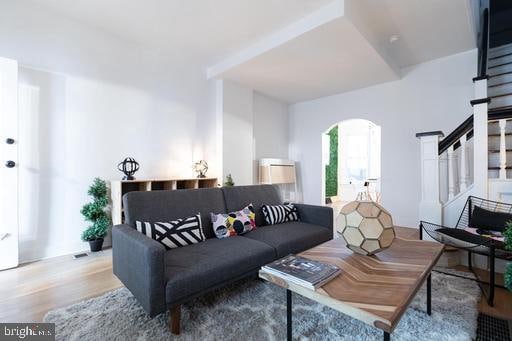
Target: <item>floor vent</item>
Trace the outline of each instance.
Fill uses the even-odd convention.
[[[73,258],[75,259],[84,258],[82,257],[86,257],[89,255],[86,253],[81,253],[73,255]]]
[[[509,328],[510,321],[505,320],[483,314],[479,314],[478,319],[477,337],[476,338],[477,341],[511,341],[511,332]]]

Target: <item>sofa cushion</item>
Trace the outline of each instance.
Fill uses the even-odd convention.
[[[289,222],[281,224],[261,227],[244,235],[244,238],[249,238],[263,242],[275,248],[277,253],[278,258],[283,257],[289,254],[303,251],[333,238],[331,231],[327,228],[302,222]]]
[[[167,249],[177,248],[198,243],[204,241],[205,239],[202,228],[200,213],[193,216],[168,222],[144,222],[136,221],[135,223],[137,231],[161,243]]]
[[[200,243],[167,251],[165,255],[166,297],[167,305],[187,298],[192,295],[197,294],[214,286],[256,270],[263,265],[275,260],[275,250],[270,246],[259,241],[239,236],[221,239],[213,238]]]
[[[217,214],[211,213],[211,218],[214,232],[217,238],[225,238],[238,235],[241,235],[256,228],[255,219],[254,207],[250,203],[249,205],[238,211],[227,213],[223,213]]]
[[[212,227],[210,216],[210,212],[226,212],[222,190],[214,187],[209,189],[180,190],[137,192],[130,192],[124,195],[123,201],[125,212],[126,223],[134,227],[135,221],[152,222],[162,222],[175,220],[200,213],[204,234],[206,238],[211,238],[215,237]]]
[[[251,203],[253,204],[255,214],[256,226],[261,226],[265,225],[265,220],[262,212],[261,211],[261,206],[265,204],[270,205],[278,205],[282,203],[281,199],[276,187],[272,185],[255,185],[251,186],[243,186],[223,187],[224,196],[227,210],[230,212],[239,210]]]
[[[267,225],[281,224],[286,222],[299,221],[299,216],[297,208],[291,203],[283,205],[262,205],[262,212],[264,216]]]

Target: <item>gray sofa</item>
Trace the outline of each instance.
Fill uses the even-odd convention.
[[[327,207],[297,204],[301,222],[292,222],[264,227],[264,218],[261,212],[261,205],[266,204],[274,205],[282,203],[277,189],[270,185],[257,185],[206,189],[138,192],[130,192],[123,196],[126,224],[115,226],[112,231],[113,245],[113,272],[138,300],[151,317],[171,309],[171,328],[174,333],[179,333],[180,305],[207,292],[244,277],[256,274],[261,266],[291,253],[297,253],[329,240],[333,238],[333,216],[332,209]],[[168,221],[196,214],[200,211],[206,241],[200,243],[175,249],[167,250],[158,242],[138,232],[134,227],[135,221]],[[256,215],[256,223],[258,228],[241,236],[218,239],[214,235],[209,213],[225,213],[238,210],[253,202]]]

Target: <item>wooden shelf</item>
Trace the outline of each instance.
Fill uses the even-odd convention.
[[[218,186],[218,178],[174,178],[172,179],[147,179],[125,180],[117,180],[111,181],[112,220],[114,225],[121,224],[124,222],[124,210],[122,202],[122,197],[127,193],[135,191],[148,191],[171,190],[207,188],[213,188]]]

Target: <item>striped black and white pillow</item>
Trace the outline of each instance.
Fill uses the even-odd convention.
[[[276,206],[268,205],[262,205],[262,211],[266,221],[266,225],[272,225],[277,224],[294,221],[299,221],[299,215],[296,207],[292,204],[287,204],[285,205],[274,205]]]
[[[200,214],[197,215],[168,222],[157,222],[153,223],[136,221],[135,223],[137,231],[161,243],[168,249],[176,248],[194,244],[204,241],[205,237],[203,233]]]

